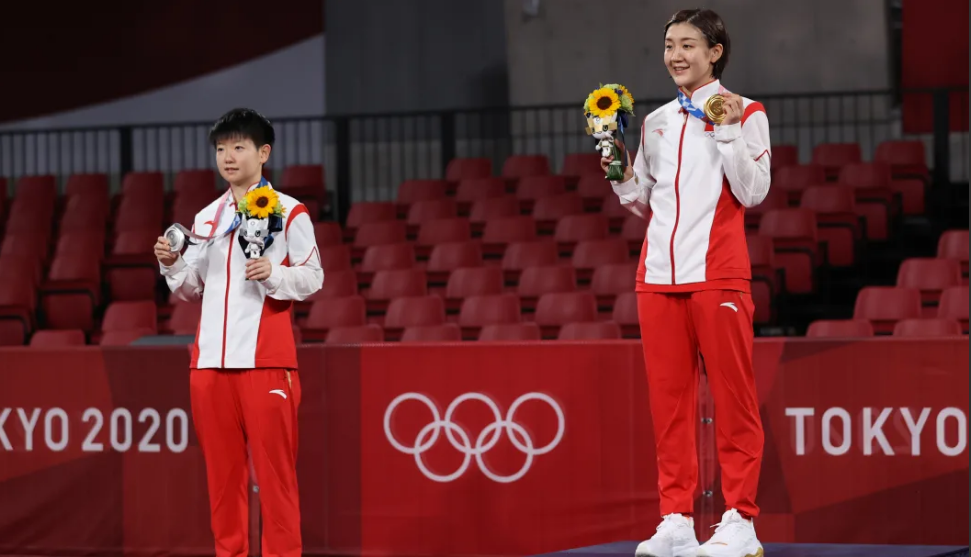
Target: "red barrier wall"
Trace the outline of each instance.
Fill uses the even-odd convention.
[[[655,460],[640,343],[623,342],[305,347],[300,352],[303,404],[301,408],[299,474],[306,554],[522,555],[651,535],[658,520]],[[755,352],[766,444],[759,500],[764,513],[756,525],[763,541],[959,544],[968,538],[968,338],[914,341],[877,339],[855,342],[796,340],[758,340]],[[87,554],[176,555],[211,554],[204,468],[188,410],[187,353],[183,348],[126,347],[41,353],[27,349],[0,350],[0,553],[19,555]],[[703,539],[722,510],[714,445],[714,423],[699,423],[702,482],[697,499],[698,531]],[[699,402],[702,417],[713,415],[704,387]]]

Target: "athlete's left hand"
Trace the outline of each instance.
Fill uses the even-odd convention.
[[[262,281],[266,279],[271,275],[272,269],[272,265],[266,257],[261,257],[257,259],[250,259],[246,261],[246,279],[251,280]]]
[[[740,122],[743,114],[742,97],[731,93],[725,93],[724,96],[725,100],[724,105],[726,116],[721,125],[726,126]]]

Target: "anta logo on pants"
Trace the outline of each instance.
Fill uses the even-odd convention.
[[[964,410],[954,407],[940,409],[924,408],[864,408],[853,417],[845,408],[834,407],[821,410],[809,407],[790,407],[785,409],[785,414],[789,419],[795,454],[802,456],[818,451],[820,446],[826,454],[836,456],[845,455],[851,452],[865,456],[878,455],[896,455],[919,456],[926,451],[936,449],[940,454],[951,457],[959,456],[966,451],[968,439],[967,415]]]

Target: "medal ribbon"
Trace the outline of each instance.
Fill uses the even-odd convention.
[[[214,223],[208,236],[203,236],[186,230],[182,230],[187,236],[200,241],[209,241],[216,237],[216,228],[220,222],[222,214],[225,208],[229,203],[230,196],[232,195],[232,190],[230,187],[221,199],[216,211],[213,221]],[[242,217],[241,213],[237,211],[232,222],[227,230],[217,235],[222,236],[233,232],[242,224]],[[261,177],[260,181],[256,187],[262,187],[270,184],[265,177]]]
[[[686,112],[706,122],[710,122],[702,109],[695,106],[692,102],[689,96],[684,93],[680,88],[678,91],[678,102]],[[728,91],[723,86],[719,85],[718,95]]]

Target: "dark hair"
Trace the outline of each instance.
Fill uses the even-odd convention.
[[[664,27],[665,36],[671,25],[679,23],[688,23],[698,28],[707,40],[709,49],[720,43],[723,47],[723,53],[713,66],[713,77],[719,80],[728,63],[731,47],[729,35],[721,18],[716,12],[706,9],[689,9],[679,11],[673,15]]]
[[[275,133],[271,124],[266,118],[256,111],[248,108],[236,108],[228,112],[219,118],[209,132],[209,141],[214,147],[219,141],[229,138],[244,138],[251,139],[258,148],[268,144],[272,146],[275,140]]]

